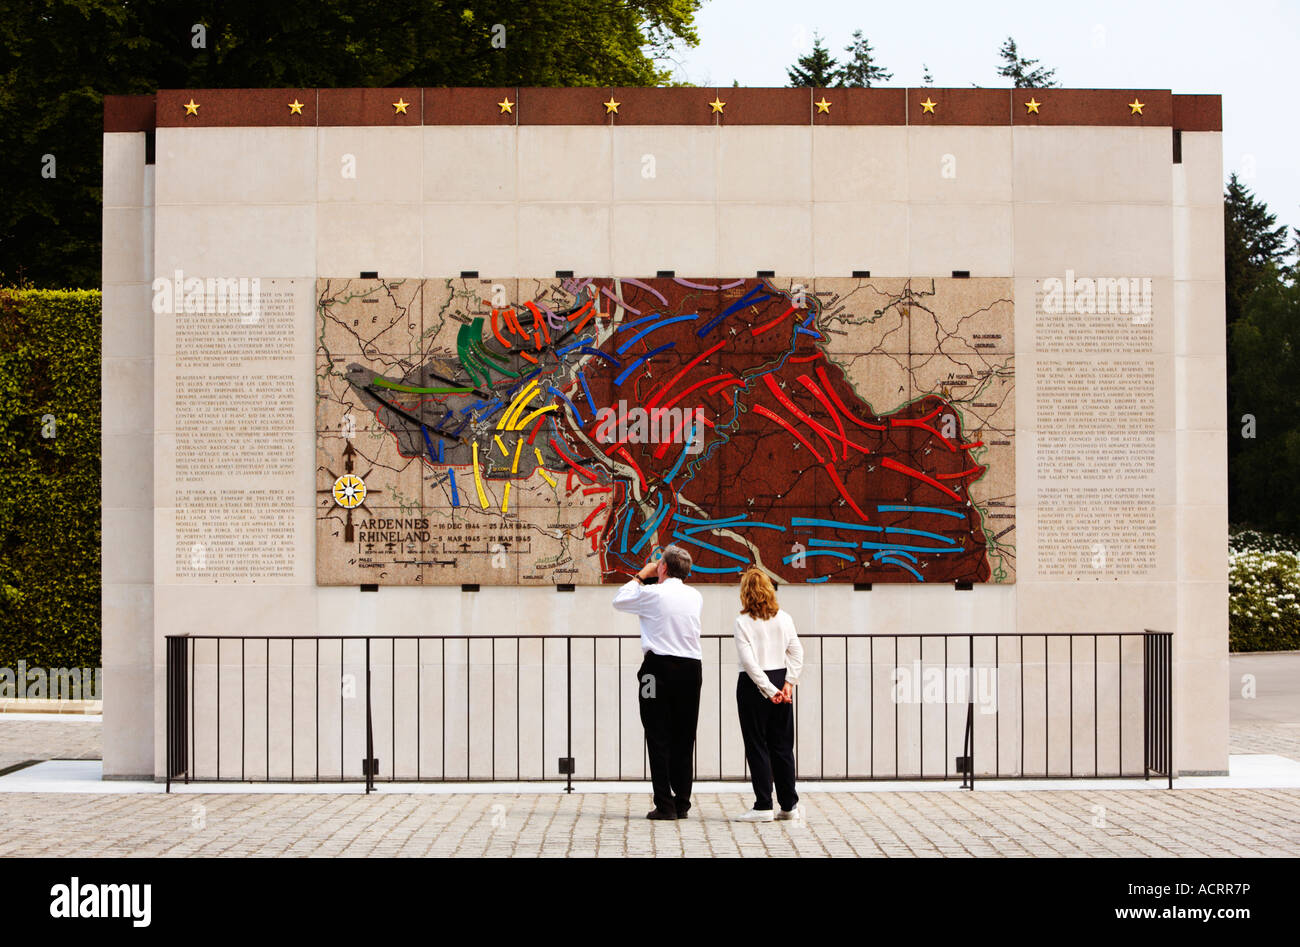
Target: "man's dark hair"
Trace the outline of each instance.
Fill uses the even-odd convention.
[[[689,575],[692,564],[692,558],[686,550],[675,544],[671,544],[663,550],[662,557],[665,563],[667,576],[684,579]]]

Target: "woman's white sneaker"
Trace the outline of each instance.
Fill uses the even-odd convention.
[[[790,810],[781,810],[775,814],[774,819],[781,821],[797,821],[801,820],[801,814],[797,805]]]
[[[733,821],[748,822],[773,822],[775,818],[773,810],[751,810],[743,815],[735,817]]]

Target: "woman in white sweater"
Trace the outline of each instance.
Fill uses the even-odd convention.
[[[743,575],[740,588],[741,612],[736,619],[735,634],[740,670],[737,688],[738,713],[755,796],[753,809],[736,820],[751,822],[799,819],[795,781],[793,691],[803,664],[803,651],[790,615],[779,608],[773,585],[766,574],[753,567]],[[773,780],[781,812],[773,812]]]

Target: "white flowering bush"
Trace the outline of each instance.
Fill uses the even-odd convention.
[[[1232,532],[1230,539],[1229,608],[1230,651],[1300,650],[1300,542],[1293,538],[1249,530]]]

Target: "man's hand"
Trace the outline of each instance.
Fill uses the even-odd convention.
[[[785,699],[785,695],[783,691],[778,691],[769,699],[775,704],[779,704],[783,703]]]
[[[784,702],[793,703],[794,686],[788,682],[784,684],[781,692]]]
[[[658,560],[651,558],[641,569],[636,576],[643,581],[657,574],[658,566]]]

